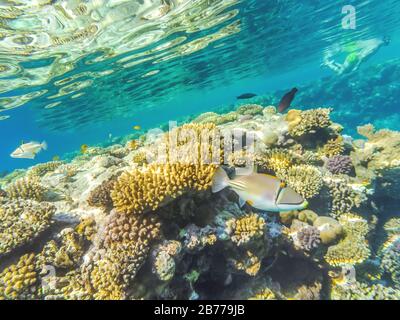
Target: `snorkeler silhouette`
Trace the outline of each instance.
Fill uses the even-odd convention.
[[[390,37],[386,36],[381,39],[377,38],[365,40],[354,41],[350,43],[343,47],[339,46],[332,47],[325,53],[324,60],[321,66],[325,66],[329,68],[335,72],[339,75],[352,72],[357,70],[361,64],[377,53],[381,47],[386,46],[390,44]],[[343,63],[340,63],[334,60],[334,57],[344,53],[346,57]]]

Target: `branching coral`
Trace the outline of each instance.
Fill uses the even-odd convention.
[[[319,129],[328,127],[331,123],[330,116],[331,109],[323,108],[318,108],[320,109],[315,109],[304,111],[297,110],[293,109],[288,112],[286,116],[286,120],[289,125],[289,133],[293,136],[298,137],[311,132]]]
[[[290,235],[293,241],[296,248],[309,252],[318,247],[321,241],[320,234],[318,229],[309,225],[298,220],[294,220],[291,226],[290,231]]]
[[[62,269],[71,268],[77,266],[84,253],[84,249],[83,238],[77,232],[70,228],[66,228],[60,233],[58,241],[52,240],[47,243],[44,247],[38,258],[38,263],[43,266],[47,265],[51,265],[58,268],[64,268]]]
[[[343,138],[342,136],[339,136],[335,139],[328,140],[328,142],[324,145],[320,151],[320,153],[328,157],[331,157],[339,155],[343,153],[344,149],[344,145]]]
[[[315,167],[308,165],[296,165],[291,167],[287,170],[282,170],[278,173],[278,177],[287,183],[293,189],[304,197],[308,199],[312,198],[317,195],[320,191],[323,185],[322,175],[320,171]]]
[[[277,298],[274,292],[269,288],[264,288],[258,292],[253,296],[248,299],[249,300],[277,300]]]
[[[345,235],[344,239],[342,240],[336,245],[329,247],[324,259],[331,265],[334,266],[355,265],[364,261],[370,256],[370,250],[366,238],[365,238],[369,230],[367,221],[357,215],[349,214],[344,214],[340,217],[339,221],[343,227]]]
[[[350,212],[354,207],[359,207],[361,203],[361,196],[355,191],[350,187],[346,181],[328,181],[329,191],[332,199],[331,206],[331,210],[330,214],[335,218],[340,216],[341,214]]]
[[[253,239],[259,238],[264,234],[265,224],[265,220],[261,217],[256,214],[252,213],[253,214],[248,214],[238,218],[232,218],[226,222],[226,233],[231,236],[231,240],[239,246],[247,243]]]
[[[129,282],[133,279],[147,257],[152,242],[159,237],[160,231],[160,224],[155,217],[138,216],[122,214],[113,211],[105,228],[98,241],[98,246],[102,248],[100,256],[93,260],[89,268],[85,268],[83,272],[90,280],[94,298],[99,299],[122,299],[124,296],[124,290]]]
[[[396,234],[398,235],[393,235],[389,237],[389,239],[385,242],[380,251],[381,262],[381,266],[383,270],[387,272],[391,277],[393,282],[398,286],[400,286],[400,234]]]
[[[386,287],[381,284],[377,284],[369,285],[365,283],[359,282],[352,283],[354,284],[344,286],[338,285],[333,286],[331,294],[331,299],[336,300],[400,300],[400,291],[389,287]]]
[[[22,178],[7,186],[6,192],[11,199],[30,199],[38,201],[43,201],[45,195],[46,189],[39,183],[37,179],[33,178]]]
[[[238,260],[234,259],[233,262],[234,267],[238,270],[244,271],[247,274],[251,276],[256,276],[258,273],[261,267],[261,262],[259,258],[255,254],[250,251],[246,251],[241,259]]]
[[[50,226],[52,216],[55,211],[54,206],[46,203],[39,203],[28,200],[15,200],[2,205],[0,206],[0,255],[8,253],[14,249],[31,241],[32,241]]]
[[[94,189],[91,192],[89,196],[87,201],[89,205],[95,207],[99,207],[107,209],[112,208],[113,204],[111,196],[111,192],[113,189],[118,177],[118,175],[113,175],[113,176],[106,180]]]
[[[182,248],[180,242],[176,241],[166,241],[166,242],[156,247],[153,253],[153,271],[161,281],[168,281],[172,279],[175,273],[175,262],[174,257],[179,254]]]
[[[28,176],[35,177],[41,177],[45,175],[47,173],[52,172],[58,168],[59,166],[63,164],[63,162],[61,161],[50,161],[52,162],[42,163],[44,164],[39,164],[31,168],[28,172]]]
[[[390,235],[400,234],[400,219],[399,217],[395,217],[390,219],[384,224],[384,230]]]
[[[38,276],[35,267],[35,254],[28,254],[21,257],[17,263],[3,270],[0,274],[0,300],[5,299],[33,299],[38,295],[37,289],[35,286],[38,280]]]
[[[349,156],[337,155],[335,155],[327,160],[326,165],[326,167],[331,173],[336,174],[348,174],[352,171],[353,167],[351,159]]]

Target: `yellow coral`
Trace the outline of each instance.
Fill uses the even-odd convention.
[[[11,199],[30,199],[38,201],[43,201],[46,190],[39,182],[36,178],[22,178],[7,186],[6,192]]]
[[[12,265],[4,270],[0,273],[0,299],[21,299],[34,298],[37,293],[35,286],[37,279],[37,274],[35,270],[35,254],[28,254],[21,257],[16,265]]]
[[[46,203],[38,203],[28,200],[23,200],[21,199],[8,202],[0,206],[0,255],[9,253],[14,249],[31,241],[32,241],[51,225],[51,218],[55,211],[55,207]]]
[[[264,288],[258,292],[253,296],[248,299],[251,300],[277,300],[277,298],[275,294],[272,290],[268,288]]]
[[[353,214],[343,214],[339,220],[344,229],[345,237],[336,245],[329,247],[324,259],[332,266],[337,266],[352,265],[364,262],[370,255],[370,251],[366,236],[369,230],[367,221],[361,217]]]
[[[261,237],[264,233],[265,224],[265,220],[261,217],[256,214],[252,213],[253,214],[248,214],[236,219],[234,218],[227,221],[226,224],[227,233],[231,235],[231,240],[238,245],[241,245],[247,243],[255,238]]]
[[[238,271],[239,270],[245,271],[245,273],[251,276],[256,276],[258,273],[261,267],[261,262],[259,258],[254,254],[250,251],[246,251],[245,255],[242,259],[238,260],[234,260],[234,265]]]
[[[111,194],[113,200],[114,206],[119,212],[139,214],[143,213],[148,210],[154,210],[160,205],[165,203],[170,199],[176,198],[187,191],[200,191],[207,190],[211,185],[214,174],[217,168],[215,165],[198,165],[182,164],[177,163],[175,164],[151,164],[124,174],[118,179]]]
[[[317,195],[320,191],[323,185],[322,174],[316,167],[308,165],[296,165],[291,167],[287,170],[280,170],[278,173],[278,177],[284,181],[292,188],[297,192],[307,199],[312,198]]]
[[[333,157],[333,156],[342,154],[344,150],[344,145],[343,138],[342,136],[338,136],[336,139],[332,139],[327,142],[320,151],[320,152],[328,157]]]
[[[293,136],[301,136],[305,134],[310,133],[319,129],[328,127],[331,123],[330,116],[331,109],[327,108],[320,108],[304,111],[296,110],[294,109],[290,110],[286,116],[286,120],[288,124],[289,133]]]

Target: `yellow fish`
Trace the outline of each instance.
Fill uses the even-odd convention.
[[[56,155],[51,159],[54,161],[59,161],[60,159],[61,158],[57,155]]]
[[[83,144],[82,146],[81,144],[80,150],[82,154],[85,154],[87,151],[89,147],[87,144]]]
[[[137,130],[141,130],[141,126],[137,125],[136,125],[132,127],[134,128],[132,129]]]
[[[305,209],[308,205],[308,202],[299,194],[289,187],[287,187],[276,177],[266,174],[254,173],[247,175],[238,176],[231,180],[223,169],[219,168],[214,175],[212,183],[212,192],[215,193],[220,191],[228,187],[238,194],[240,198],[239,203],[242,207],[246,202],[253,207],[264,211],[279,212]]]

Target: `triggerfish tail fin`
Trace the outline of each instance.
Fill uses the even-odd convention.
[[[43,141],[41,144],[41,146],[43,150],[47,150],[48,146],[46,142],[47,141]]]
[[[229,183],[229,178],[227,174],[222,168],[218,168],[213,178],[212,183],[212,192],[215,193],[216,193],[228,187]]]

